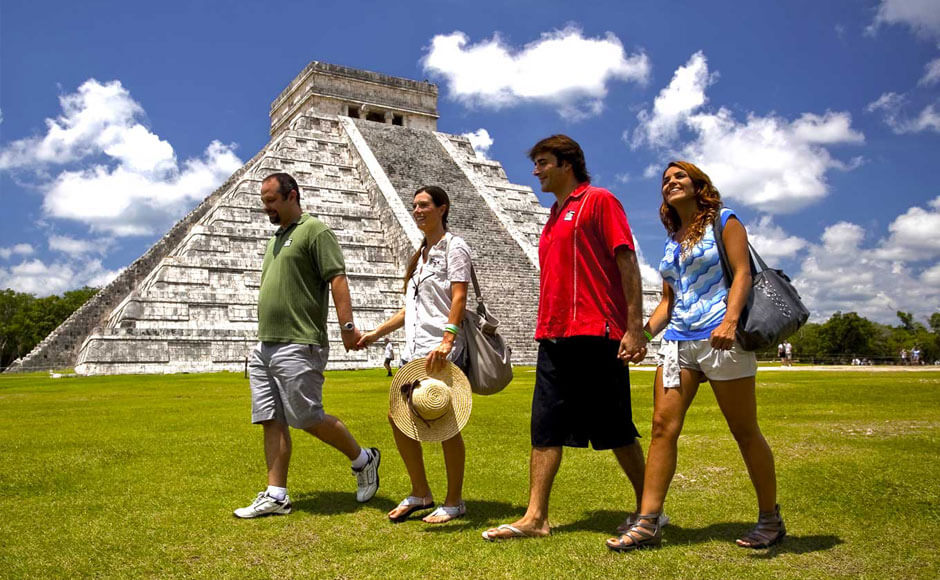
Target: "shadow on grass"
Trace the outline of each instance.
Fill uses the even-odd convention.
[[[292,500],[294,510],[320,515],[334,515],[354,512],[367,507],[386,512],[390,510],[398,504],[387,498],[377,495],[367,503],[360,503],[356,501],[355,490],[347,492],[324,491],[300,494]]]
[[[708,542],[713,540],[734,542],[735,539],[745,536],[753,528],[753,523],[726,522],[713,524],[700,528],[685,528],[672,523],[664,529],[664,548],[673,545],[688,545]],[[781,543],[767,550],[753,550],[752,557],[763,559],[768,559],[783,553],[801,554],[829,550],[845,542],[838,537],[831,535],[796,536],[789,533]],[[552,528],[553,534],[568,531],[593,531],[613,537],[615,528],[621,523],[626,514],[622,511],[596,510],[588,514],[580,520]]]
[[[419,513],[414,517],[397,525],[416,525],[423,526],[426,533],[450,533],[465,532],[478,529],[482,531],[490,527],[518,519],[525,512],[525,506],[516,506],[509,503],[483,500],[466,500],[467,514],[460,518],[444,524],[427,524],[421,521],[421,517],[427,515],[431,510]]]

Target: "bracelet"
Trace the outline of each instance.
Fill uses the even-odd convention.
[[[647,341],[652,341],[653,337],[653,336],[650,332],[645,329],[643,329],[644,334],[646,337]]]
[[[459,328],[457,325],[453,324],[445,324],[444,328],[444,332],[449,332],[455,335],[456,337],[459,333]]]

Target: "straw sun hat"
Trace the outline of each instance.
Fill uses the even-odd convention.
[[[448,360],[444,368],[430,375],[426,371],[424,357],[414,360],[402,367],[395,376],[390,387],[390,414],[395,425],[407,436],[418,441],[442,441],[452,438],[466,425],[470,415],[472,404],[471,388],[468,379],[458,367]]]

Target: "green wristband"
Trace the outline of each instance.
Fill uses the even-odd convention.
[[[444,332],[449,332],[455,335],[455,336],[459,334],[459,328],[457,325],[451,324],[446,324],[444,327]]]
[[[653,336],[650,332],[645,329],[643,331],[648,341],[652,341],[653,337]]]

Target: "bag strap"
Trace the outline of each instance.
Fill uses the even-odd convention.
[[[722,206],[716,215],[713,224],[713,233],[721,264],[725,279],[729,288],[733,281],[733,271],[730,265],[723,239],[723,231],[724,227],[722,223],[721,214]],[[768,269],[767,265],[753,247],[748,240],[749,256],[749,261],[752,277],[760,271]],[[761,266],[759,271],[754,259]]]
[[[476,299],[479,305],[485,308],[484,298],[483,297],[473,264],[472,259],[471,260],[471,281]],[[448,235],[446,244],[445,245],[445,258],[447,261],[448,273],[449,275],[449,248],[452,235],[448,233],[444,235]]]

